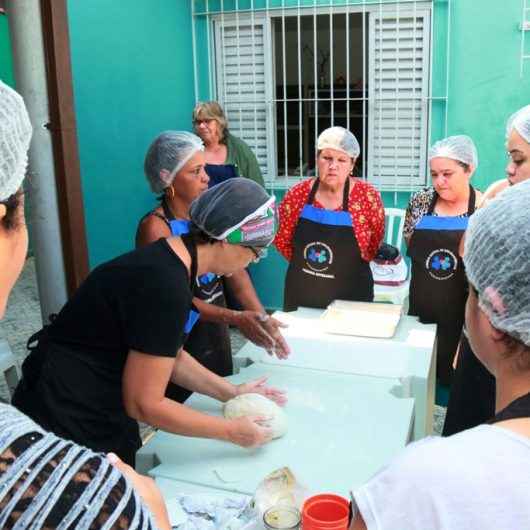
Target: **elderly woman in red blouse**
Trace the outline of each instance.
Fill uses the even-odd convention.
[[[275,239],[276,248],[289,262],[285,283],[284,298],[284,311],[294,311],[300,306],[326,308],[334,299],[365,301],[373,301],[373,280],[369,264],[377,252],[384,234],[384,210],[380,194],[373,186],[351,175],[360,151],[357,139],[351,132],[341,127],[333,127],[321,132],[317,144],[317,159],[318,177],[302,181],[288,191],[279,207],[280,227]]]

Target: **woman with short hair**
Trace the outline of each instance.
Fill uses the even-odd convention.
[[[264,187],[264,183],[262,173],[255,155],[250,148],[244,141],[230,133],[226,116],[220,104],[215,101],[199,102],[193,110],[192,119],[195,133],[201,138],[205,145],[205,158],[206,162],[205,169],[210,178],[210,187],[229,178],[240,177],[247,177]]]

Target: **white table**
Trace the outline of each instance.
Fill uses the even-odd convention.
[[[265,364],[307,368],[336,373],[343,373],[400,379],[403,384],[404,397],[414,397],[416,403],[414,431],[413,439],[417,440],[432,433],[432,427],[435,387],[435,344],[436,326],[421,324],[416,317],[402,316],[394,337],[390,339],[367,338],[325,333],[320,318],[324,310],[304,308],[300,308],[296,311],[287,313],[277,312],[273,316],[290,326],[282,331],[292,351],[288,359],[279,361],[275,356],[270,356],[262,349],[249,342],[240,350],[236,357],[252,359],[251,361]]]
[[[289,400],[286,409],[289,419],[289,431],[285,436],[257,449],[249,450],[222,441],[190,438],[159,432],[137,454],[138,470],[145,471],[151,464],[158,464],[148,472],[157,479],[163,478],[208,488],[252,495],[260,481],[272,471],[286,465],[290,467],[301,483],[313,491],[332,491],[347,496],[349,490],[363,484],[383,465],[402,449],[410,439],[414,413],[414,399],[402,397],[405,393],[398,379],[334,373],[302,368],[255,363],[229,379],[237,383],[267,374],[271,385],[289,389]],[[210,414],[221,415],[220,404],[211,398],[194,394],[187,403],[194,408]]]

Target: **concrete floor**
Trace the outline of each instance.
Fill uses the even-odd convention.
[[[26,347],[27,339],[42,327],[42,322],[38,297],[34,258],[28,258],[22,274],[10,297],[5,318],[0,323],[0,339],[7,339],[18,363],[19,368],[27,352]],[[435,406],[434,415],[434,430],[437,435],[441,432],[445,415],[445,408]],[[231,330],[232,349],[235,354],[246,341],[237,330]],[[0,396],[4,401],[10,398],[4,379],[0,376]],[[151,429],[144,426],[142,430],[142,439],[150,435]]]

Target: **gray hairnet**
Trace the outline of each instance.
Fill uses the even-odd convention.
[[[5,200],[15,193],[21,187],[26,171],[28,159],[27,153],[29,148],[32,132],[32,128],[24,102],[21,96],[7,85],[0,81],[0,201]]]
[[[493,326],[529,346],[530,340],[530,179],[505,190],[484,207],[476,211],[470,219],[466,234],[464,260],[468,278],[478,291],[480,307],[487,315]]]
[[[530,105],[527,105],[519,110],[510,117],[507,123],[506,136],[506,140],[510,136],[511,132],[515,129],[521,136],[526,142],[530,144]]]
[[[240,245],[261,247],[268,246],[273,240],[276,229],[274,201],[274,197],[269,195],[260,185],[247,178],[233,178],[210,188],[193,201],[190,208],[190,218],[194,226],[213,239],[224,240]],[[237,238],[230,237],[237,234]]]
[[[320,133],[317,142],[317,150],[320,151],[327,148],[338,150],[343,152],[352,158],[358,158],[360,151],[360,147],[358,142],[353,133],[342,127],[336,126],[327,129]]]
[[[172,184],[174,178],[176,174],[190,159],[196,152],[204,150],[204,145],[201,139],[194,134],[184,131],[173,131],[169,130],[163,132],[157,136],[148,149],[144,163],[144,171],[151,188],[154,193],[159,193]],[[169,174],[166,178],[160,174],[162,170],[167,170]]]
[[[478,165],[478,155],[476,147],[473,141],[469,136],[463,135],[454,135],[436,142],[432,146],[429,150],[428,157],[429,162],[434,158],[440,157],[455,160],[472,166],[476,169]]]

